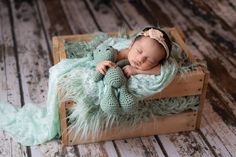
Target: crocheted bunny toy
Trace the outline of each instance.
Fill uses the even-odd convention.
[[[118,66],[114,68],[109,68],[104,76],[100,73],[98,71],[94,78],[95,82],[96,82],[102,79],[103,79],[105,86],[106,84],[106,89],[102,98],[101,97],[100,105],[101,109],[105,112],[111,114],[118,114],[124,112],[126,113],[131,112],[137,109],[137,101],[136,97],[129,92],[127,86],[127,80],[123,73],[122,69],[120,68],[118,62],[117,64]],[[102,62],[100,61],[109,60],[113,62],[116,62],[117,54],[119,52],[110,46],[100,45],[94,52],[93,54],[94,60],[96,64]],[[124,62],[123,61],[119,62],[123,64]]]

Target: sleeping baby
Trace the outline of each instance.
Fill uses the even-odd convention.
[[[120,51],[117,55],[117,61],[128,59],[128,60],[130,64],[123,67],[123,71],[126,76],[128,77],[132,75],[140,74],[159,75],[160,73],[161,63],[167,59],[170,55],[171,49],[171,41],[166,33],[162,30],[158,28],[154,27],[147,27],[141,32],[137,35],[129,47]],[[113,68],[117,66],[114,62],[107,60],[97,63],[96,70],[99,72],[104,75],[106,74],[108,68],[112,67]]]

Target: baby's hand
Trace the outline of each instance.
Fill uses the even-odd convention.
[[[134,75],[138,73],[138,70],[134,67],[133,67],[130,65],[125,65],[127,66],[123,67],[123,71],[126,76],[129,77],[132,75]]]
[[[113,68],[117,66],[116,64],[111,61],[106,61],[108,60],[104,61],[103,61],[97,64],[96,69],[96,70],[104,75],[105,75],[108,68]]]

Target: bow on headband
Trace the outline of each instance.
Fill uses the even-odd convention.
[[[150,30],[143,32],[141,32],[137,35],[141,35],[152,38],[153,39],[158,41],[164,48],[166,52],[166,60],[169,56],[169,49],[163,37],[163,33],[160,31],[156,29],[150,28],[152,29],[148,29]]]

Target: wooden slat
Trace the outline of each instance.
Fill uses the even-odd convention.
[[[157,141],[155,137],[154,136],[150,136],[148,137],[141,137],[141,140],[144,146],[146,147],[148,153],[147,157],[149,155],[154,156],[163,157],[165,156],[163,152],[160,147],[160,146]]]
[[[156,134],[161,134],[166,133],[177,132],[185,130],[191,130],[195,129],[196,117],[196,112],[185,112],[187,113],[183,113],[175,114],[170,116],[166,116],[160,117],[154,120],[148,120],[150,121],[144,123],[140,122],[141,123],[136,126],[138,127],[133,129],[129,128],[122,128],[125,130],[123,130],[119,127],[114,127],[110,130],[102,131],[98,134],[101,135],[95,139],[92,139],[92,135],[86,139],[85,140],[80,138],[79,136],[75,138],[74,136],[74,132],[73,130],[69,136],[69,142],[70,144],[75,143],[90,143],[94,141],[100,141],[116,139],[122,139],[136,137],[144,136],[148,136]]]
[[[225,25],[226,29],[228,24],[228,28],[233,28],[235,27],[236,19],[236,12],[235,7],[236,9],[236,4],[234,0],[232,1],[228,0],[224,1],[218,1],[211,0],[207,1],[202,1],[202,2],[207,10],[208,8],[210,13],[214,15],[215,18],[218,18],[219,21],[223,21],[221,23]],[[230,30],[233,31],[236,33],[236,30],[234,29]]]
[[[53,38],[53,43],[52,41],[53,47],[53,64],[56,64],[60,61],[58,51],[59,53],[59,42],[60,42],[58,38],[54,37]]]
[[[151,24],[155,26],[161,27],[171,27],[175,26],[172,21],[174,20],[170,18],[165,14],[166,13],[162,11],[162,6],[160,5],[156,5],[154,1],[150,0],[145,0],[147,1],[138,1],[138,3],[137,4],[133,3],[134,6],[136,6],[136,11],[138,12],[142,12],[139,14],[145,17],[148,21],[147,25],[148,24]],[[147,12],[149,13],[146,13]]]
[[[116,151],[112,141],[105,141],[107,142],[102,142],[90,144],[86,144],[75,146],[78,148],[79,152],[80,155],[83,156],[97,156],[108,157],[112,156],[117,157],[118,155]]]
[[[206,105],[204,111],[204,118],[206,122],[214,131],[217,136],[218,137],[219,137],[221,141],[230,154],[233,156],[236,154],[236,133],[231,130],[227,125],[221,118],[214,110],[211,104],[207,100]],[[205,131],[203,127],[202,131],[205,135],[207,137],[206,129]],[[219,151],[223,153],[223,152],[220,150],[225,148],[223,148],[219,148],[218,153]],[[232,127],[236,128],[235,126]],[[216,135],[212,136],[213,137]],[[210,142],[212,142],[211,140]],[[215,149],[217,149],[216,147]],[[235,120],[234,121],[235,123]]]
[[[200,95],[203,91],[204,75],[205,75],[203,71],[199,70],[197,71],[195,71],[187,73],[182,76],[180,75],[176,76],[174,80],[164,89],[160,92],[151,96],[150,96],[145,99],[156,99],[168,97],[188,96],[195,95]]]
[[[37,6],[39,9],[39,14],[41,15],[42,21],[43,26],[44,26],[47,39],[50,49],[52,45],[52,37],[56,35],[65,35],[72,34],[71,28],[69,24],[68,23],[67,18],[63,10],[63,8],[61,5],[60,0],[36,0],[35,4],[37,4]]]
[[[225,146],[225,144],[221,142],[221,137],[218,137],[214,130],[205,119],[203,116],[201,124],[201,131],[204,136],[207,140],[211,146],[213,150],[217,156],[230,157],[231,157],[231,155]]]
[[[35,102],[39,103],[43,102],[46,98],[47,91],[48,73],[49,66],[50,60],[48,54],[48,50],[46,45],[46,41],[43,35],[43,31],[39,24],[39,19],[36,13],[36,9],[32,7],[32,4],[25,2],[19,2],[15,3],[11,3],[13,11],[13,18],[15,25],[14,32],[15,30],[16,38],[18,55],[20,68],[20,75],[22,82],[22,86],[24,93],[23,92],[25,102]],[[17,16],[19,13],[21,16]]]
[[[126,0],[120,0],[118,1],[112,1],[113,5],[112,4],[113,8],[117,10],[117,12],[121,13],[120,17],[121,16],[122,16],[132,28],[136,30],[140,30],[144,28],[147,24],[147,20],[138,12],[137,12],[135,7],[134,6],[129,4],[130,2]]]
[[[67,18],[73,33],[74,34],[86,33],[90,33],[99,31],[99,30],[95,22],[92,18],[87,18],[91,16],[88,10],[84,1],[72,0],[61,0],[61,2],[62,6]]]
[[[124,157],[128,155],[129,156],[150,156],[164,157],[164,155],[160,147],[160,146],[154,136],[150,136],[148,137],[134,138],[122,140],[115,140],[114,142],[117,147],[117,150],[120,155],[120,156],[124,156]]]
[[[67,122],[66,109],[66,104],[68,103],[61,103],[60,106],[59,110],[60,116],[60,123],[61,131],[61,135],[65,134],[66,135],[68,134],[67,128],[68,128]],[[68,136],[63,136],[61,138],[63,144],[66,143],[68,143]]]
[[[224,52],[225,53],[220,53],[222,57],[231,62],[231,64],[232,64],[236,65],[236,60],[233,53],[236,48],[232,43],[236,43],[236,32],[228,26],[217,16],[212,12],[208,6],[204,4],[204,2],[195,1],[192,4],[186,1],[179,1],[182,3],[176,3],[176,1],[173,1],[174,4],[179,12],[184,16],[185,20],[190,21],[189,24],[191,24],[195,29],[199,33],[218,51],[220,52]],[[181,9],[182,5],[188,5],[190,9]],[[197,14],[191,10],[195,9],[198,14]],[[236,11],[232,15],[233,17],[236,16]],[[212,25],[216,25],[213,28]],[[191,17],[196,17],[194,18]],[[221,28],[223,27],[224,29]]]
[[[46,40],[43,33],[43,30],[40,24],[40,20],[34,1],[30,2],[22,1],[11,1],[11,5],[13,18],[13,22],[15,27],[13,29],[16,35],[15,37],[17,44],[17,50],[19,66],[19,70],[18,73],[21,80],[22,87],[23,93],[22,93],[25,104],[31,102],[37,103],[41,103],[46,100],[48,79],[48,70],[50,66],[50,59],[47,45],[46,44]],[[32,148],[30,152],[34,156],[38,156],[40,155],[38,151]]]
[[[214,33],[212,27],[208,25],[207,30],[208,28],[211,30],[209,31],[205,31],[209,34],[204,34],[200,31],[198,31],[190,32],[185,29],[184,30],[185,34],[187,34],[189,38],[192,42],[199,50],[205,58],[208,63],[208,67],[211,72],[211,77],[215,80],[217,84],[222,84],[218,86],[221,86],[231,93],[232,93],[232,98],[234,98],[235,92],[235,84],[232,84],[229,86],[228,82],[235,82],[236,74],[235,65],[233,60],[236,58],[232,56],[227,53],[229,50],[224,49],[219,47],[230,45],[230,43],[235,43],[236,37],[232,35],[232,33],[220,30],[214,30],[219,33],[219,38],[217,38],[219,43],[218,44],[212,36],[211,38],[210,42],[207,37],[212,35]],[[190,29],[195,30],[196,28],[203,27],[203,28],[207,26],[207,24],[203,25],[200,24],[204,22],[200,22],[194,19],[197,19],[195,18],[189,18],[190,22],[188,24],[186,21],[186,17],[181,16],[181,14],[177,11],[172,14],[174,15],[178,15],[178,16],[172,18],[178,18],[178,22],[183,21],[183,25],[187,26],[189,30]],[[226,42],[220,38],[224,38],[226,40],[230,39],[230,41],[225,44],[221,44]],[[184,12],[184,15],[192,15],[192,14],[189,10],[188,12]],[[234,49],[230,49],[230,53],[234,52],[235,48],[231,47]],[[225,74],[226,75],[221,75],[221,72]],[[231,59],[231,62],[228,60]]]
[[[228,97],[228,93],[225,92],[225,90],[218,86],[216,84],[213,80],[214,79],[209,79],[209,84],[210,86],[208,94],[209,93],[210,93],[208,97],[208,100],[209,98],[211,102],[215,102],[215,99],[213,98],[217,97],[219,98],[218,101],[222,103],[221,104],[217,103],[217,106],[220,108],[224,108],[225,111],[226,109],[227,114],[225,115],[230,115],[232,117],[236,117],[236,113],[235,102],[230,99],[230,97]],[[213,94],[217,96],[212,97],[211,95]],[[216,104],[215,105],[216,107]]]
[[[155,152],[148,151],[148,150],[145,146],[143,149],[143,145],[142,142],[140,138],[134,138],[132,139],[120,140],[116,140],[115,142],[117,146],[119,154],[121,155],[119,156],[127,156],[127,154],[132,157],[136,157],[153,156],[157,156],[159,155]],[[154,153],[156,154],[153,154]]]
[[[100,30],[104,32],[110,32],[115,30],[116,31],[124,29],[128,30],[129,28],[129,27],[121,17],[113,11],[111,7],[103,3],[100,4],[96,10],[93,4],[90,0],[84,0],[84,1],[91,11],[92,15],[93,15],[95,20],[98,25],[99,29]]]
[[[224,143],[225,142],[221,142],[223,141],[220,139],[224,137],[220,137],[216,134],[215,129],[210,126],[209,122],[206,121],[205,116],[203,116],[201,125],[201,129],[200,130],[209,143],[212,147],[213,150],[217,156],[219,156],[230,157],[231,155],[229,151],[227,149]]]
[[[174,156],[172,157],[178,156],[182,157],[183,156],[194,156],[209,157],[213,157],[214,155],[209,149],[204,140],[197,132],[193,131],[191,132],[185,132],[172,134],[166,135],[161,135],[159,136],[160,140],[162,143],[164,148],[166,148],[166,152],[168,156]]]
[[[199,130],[200,126],[202,117],[202,113],[204,106],[204,105],[206,98],[206,94],[208,85],[209,75],[209,70],[208,72],[207,68],[204,67],[203,70],[205,75],[204,76],[203,81],[202,92],[200,96],[200,99],[198,111],[198,115],[196,125],[196,126]]]
[[[13,40],[11,29],[9,10],[8,11],[9,3],[5,0],[4,1],[0,1],[0,101],[9,102],[15,105],[15,107],[20,108],[21,105],[20,88],[18,77],[17,68],[17,62],[15,56]],[[18,143],[10,136],[5,132],[4,131],[0,131],[0,156],[8,157],[9,156],[20,157],[24,157],[28,156],[27,153],[27,148],[23,146]]]

